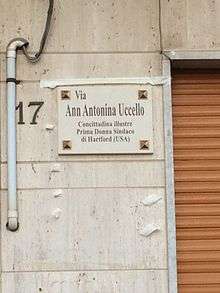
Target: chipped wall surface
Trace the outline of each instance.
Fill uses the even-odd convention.
[[[18,273],[3,275],[3,288],[4,292],[28,293],[31,292],[44,292],[46,287],[46,293],[76,292],[79,293],[102,292],[108,293],[117,292],[122,292],[131,293],[136,292],[141,293],[152,292],[156,293],[167,292],[167,277],[165,271],[139,271],[97,271],[77,272],[31,273],[33,274]],[[153,285],[157,283],[157,288]]]
[[[57,89],[40,88],[40,80],[118,77],[154,77],[162,75],[162,49],[200,50],[219,49],[218,33],[220,4],[216,1],[200,0],[160,0],[111,0],[90,1],[86,0],[55,0],[55,9],[52,26],[44,53],[39,63],[32,65],[19,53],[17,65],[17,76],[21,83],[17,86],[18,90],[17,104],[23,102],[25,124],[17,125],[18,193],[20,228],[15,234],[6,230],[7,212],[7,133],[5,79],[5,50],[10,39],[21,36],[30,40],[30,50],[37,50],[44,25],[48,0],[0,0],[0,35],[1,147],[1,249],[2,293],[27,293],[31,292],[66,293],[72,292],[81,293],[168,293],[166,206],[163,109],[162,86],[153,86],[154,155],[90,155],[58,156],[57,135]],[[28,124],[34,114],[28,106],[31,101],[44,101],[44,105],[39,113],[37,126]]]

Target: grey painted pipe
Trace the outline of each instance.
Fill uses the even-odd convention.
[[[7,47],[7,81],[7,123],[8,121],[7,130],[7,150],[8,172],[8,217],[7,228],[11,231],[16,231],[19,225],[18,222],[18,217],[17,194],[17,166],[16,162],[17,158],[16,128],[16,64],[17,50],[23,46],[29,44],[26,40],[21,38],[18,38],[11,40]]]

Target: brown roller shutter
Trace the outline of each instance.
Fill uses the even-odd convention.
[[[176,200],[177,249],[178,273],[178,281],[179,293],[220,293],[220,70],[177,70],[173,71],[172,86],[173,127],[174,141],[175,196]]]

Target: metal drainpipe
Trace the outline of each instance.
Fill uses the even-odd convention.
[[[8,171],[8,217],[7,228],[11,231],[16,231],[19,226],[18,219],[17,196],[17,174],[16,165],[17,155],[16,132],[16,82],[16,64],[17,50],[24,46],[28,46],[28,41],[22,38],[16,38],[11,40],[7,47],[7,102],[7,118],[8,122],[7,131],[7,149]]]

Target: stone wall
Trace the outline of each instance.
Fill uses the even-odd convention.
[[[167,253],[165,176],[162,86],[154,86],[153,94],[154,155],[111,155],[57,156],[57,113],[56,90],[40,89],[39,82],[43,79],[106,77],[153,77],[162,75],[162,61],[161,50],[219,50],[219,1],[197,0],[160,0],[112,0],[91,1],[87,0],[55,0],[55,9],[52,26],[45,51],[39,63],[32,65],[27,62],[22,54],[19,54],[17,70],[19,79],[17,104],[22,101],[24,105],[24,115],[25,125],[17,125],[18,157],[18,188],[20,227],[19,232],[13,233],[6,230],[7,194],[6,117],[5,70],[5,49],[10,39],[21,36],[30,40],[30,50],[37,50],[44,25],[48,1],[44,0],[17,1],[9,0],[2,0],[0,12],[1,110],[1,217],[2,293],[21,293],[38,292],[59,293],[79,292],[122,293],[167,293]],[[28,107],[29,101],[44,101],[44,105],[39,113],[38,125],[29,125],[33,112]],[[161,229],[149,237],[140,236],[139,228],[149,223],[157,224]],[[163,198],[155,205],[146,208],[141,202],[147,195],[160,194]],[[51,131],[46,128],[48,124],[55,126]]]

